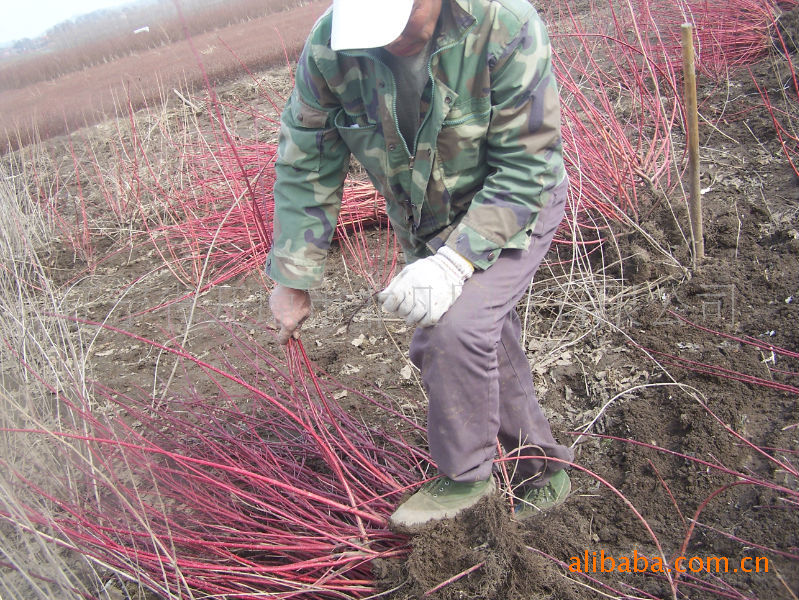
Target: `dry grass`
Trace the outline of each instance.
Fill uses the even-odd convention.
[[[36,520],[33,513],[55,514],[47,495],[69,484],[74,474],[64,460],[65,452],[85,452],[54,437],[64,425],[79,423],[78,417],[64,402],[85,393],[87,364],[78,333],[52,314],[65,309],[59,293],[47,275],[41,259],[52,233],[45,216],[11,174],[0,170],[0,264],[3,270],[0,281],[0,336],[3,341],[0,351],[0,429],[39,429],[53,433],[36,440],[7,431],[0,435],[0,544],[3,568],[12,568],[0,577],[0,595],[4,597],[49,600],[56,598],[78,598],[85,593],[97,593],[98,577],[92,565],[63,544],[49,543],[60,537],[57,530]],[[39,495],[19,483],[22,478],[30,478],[42,490]]]

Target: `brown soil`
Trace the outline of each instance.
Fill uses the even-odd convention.
[[[467,513],[451,521],[441,522],[427,528],[411,540],[411,553],[398,567],[380,560],[375,566],[375,575],[384,582],[399,583],[401,590],[389,596],[398,600],[420,598],[446,581],[470,569],[477,568],[453,582],[436,590],[431,597],[451,600],[466,598],[514,598],[556,597],[566,600],[580,598],[558,574],[558,569],[550,562],[527,550],[524,530],[508,517],[507,506],[497,498],[485,500]]]
[[[791,10],[783,13],[779,16],[778,21],[779,36],[775,40],[775,44],[779,50],[786,50],[790,53],[796,53],[799,49],[799,7],[796,7]]]

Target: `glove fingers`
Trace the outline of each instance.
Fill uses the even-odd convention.
[[[383,310],[389,313],[396,313],[399,307],[402,303],[404,299],[404,295],[401,290],[396,290],[385,295],[381,305]]]
[[[442,316],[460,294],[462,283],[474,272],[469,263],[457,255],[448,256],[446,250],[441,250],[437,254],[410,264],[403,269],[377,297],[384,311],[395,314],[405,319],[408,324],[420,324],[428,327],[438,322]]]
[[[402,283],[403,277],[402,271],[398,276],[395,277],[385,289],[378,294],[378,301],[386,312],[392,313],[396,312],[404,297],[404,292]]]
[[[389,312],[393,312],[396,308],[396,300],[395,296],[386,289],[380,292],[377,296],[378,302],[384,311]]]
[[[406,294],[396,309],[395,312],[397,315],[403,318],[407,318],[408,316],[414,309],[419,303],[414,302],[413,294]]]
[[[408,313],[405,317],[405,320],[408,325],[413,325],[420,322],[424,321],[427,317],[428,312],[426,306],[420,303],[416,303]]]

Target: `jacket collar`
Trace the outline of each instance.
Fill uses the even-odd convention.
[[[441,14],[439,18],[438,45],[441,47],[459,41],[467,30],[476,22],[476,19],[469,9],[471,4],[470,0],[442,0],[442,7]]]

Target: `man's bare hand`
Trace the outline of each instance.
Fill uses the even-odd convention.
[[[279,343],[286,345],[290,338],[299,339],[299,332],[303,322],[307,319],[311,311],[311,299],[308,291],[290,288],[282,285],[277,285],[270,296],[269,303],[272,314],[279,329],[278,336]]]

